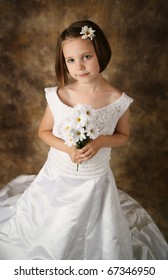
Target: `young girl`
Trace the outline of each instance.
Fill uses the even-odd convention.
[[[111,148],[122,145],[129,139],[129,106],[133,100],[125,94],[114,88],[103,78],[102,73],[110,61],[111,51],[109,44],[103,32],[94,22],[84,20],[74,23],[62,32],[58,39],[56,53],[56,73],[59,83],[59,87],[45,88],[47,103],[46,110],[40,124],[38,133],[40,138],[50,146],[47,160],[42,169],[27,189],[19,198],[13,212],[8,213],[7,222],[2,223],[0,233],[0,259],[33,259],[84,260],[133,259],[131,239],[131,235],[120,205],[118,194],[112,172],[109,165]],[[94,119],[94,125],[90,131],[92,135],[82,148],[78,149],[76,144],[81,139],[81,132],[76,133],[76,143],[73,138],[76,132],[71,135],[72,144],[66,144],[66,137],[72,132],[69,127],[77,117],[76,129],[78,126],[78,122],[82,121],[83,108],[91,108],[86,112],[90,115],[84,126]],[[74,79],[69,83],[69,77]]]

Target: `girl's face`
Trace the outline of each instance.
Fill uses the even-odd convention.
[[[96,79],[99,74],[100,68],[97,56],[95,52],[93,44],[91,40],[89,39],[84,40],[80,38],[69,38],[63,42],[63,54],[65,59],[66,65],[70,75],[75,79],[80,82],[88,83]]]

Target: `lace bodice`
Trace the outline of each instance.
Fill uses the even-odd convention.
[[[92,159],[85,162],[81,165],[78,172],[76,170],[76,164],[72,163],[68,154],[58,151],[51,147],[49,154],[50,165],[54,164],[55,168],[59,169],[59,172],[77,176],[99,176],[106,172],[106,169],[109,164],[110,157],[111,153],[111,148],[102,148]],[[112,135],[115,129],[117,122],[133,101],[134,100],[124,93],[117,99],[117,100],[110,104],[101,108],[93,109],[95,114],[96,120],[96,124],[99,131],[99,135]],[[49,106],[54,118],[53,134],[61,138],[63,137],[60,133],[60,127],[67,118],[71,119],[73,112],[74,108],[64,104],[60,99],[57,93],[57,87],[53,87],[49,88],[45,88],[46,98]]]

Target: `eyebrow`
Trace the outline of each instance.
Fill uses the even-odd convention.
[[[89,52],[85,52],[80,55],[82,56],[88,54],[92,54],[92,52],[88,51]],[[65,59],[73,58],[73,56],[68,56],[70,57],[65,57]]]

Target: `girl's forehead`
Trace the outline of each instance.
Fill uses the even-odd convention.
[[[66,39],[63,43],[63,51],[64,55],[71,53],[80,53],[92,51],[94,50],[94,47],[92,41],[89,39],[83,40],[85,39],[81,39],[81,37],[77,38],[70,38]]]

